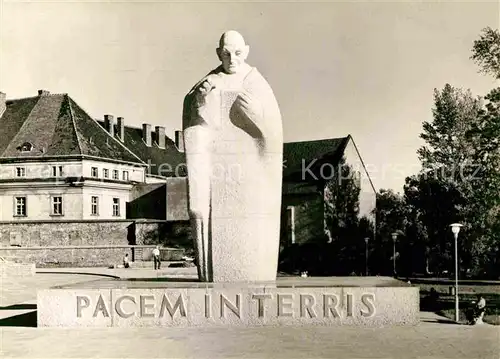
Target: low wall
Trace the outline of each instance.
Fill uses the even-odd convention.
[[[114,264],[121,264],[124,256],[127,252],[131,261],[151,260],[151,252],[154,244],[167,242],[165,238],[169,233],[162,229],[166,226],[166,221],[134,220],[116,220],[112,221],[34,221],[12,222],[0,222],[0,256],[16,258],[24,263],[34,263],[41,267],[50,265],[91,267],[96,266],[108,266]],[[162,251],[163,260],[179,260],[182,256],[179,251]],[[129,247],[135,245],[140,245],[149,244],[149,247]]]

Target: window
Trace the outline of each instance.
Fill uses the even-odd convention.
[[[118,180],[119,178],[119,171],[117,170],[113,170],[113,178],[114,180]]]
[[[58,177],[62,176],[63,171],[63,167],[61,166],[52,166],[52,176],[54,177]]]
[[[99,198],[96,196],[92,196],[91,199],[91,215],[97,215],[99,214],[98,210],[99,204]]]
[[[54,196],[51,198],[52,206],[52,215],[63,215],[62,197],[60,196]]]
[[[92,167],[91,170],[91,177],[93,177],[97,178],[98,176],[98,168],[96,167]]]
[[[16,167],[16,177],[25,177],[26,173],[26,169],[23,167]]]
[[[27,210],[26,206],[27,200],[26,202],[26,197],[15,197],[15,216],[26,216],[27,214]]]
[[[120,202],[119,198],[113,198],[113,216],[120,216]]]
[[[109,178],[109,169],[105,169],[107,168],[103,169],[103,177],[105,178]]]
[[[21,150],[21,152],[28,152],[32,151],[33,147],[33,145],[32,144],[28,142],[24,142],[20,147],[17,148]]]
[[[128,181],[129,179],[129,175],[128,171],[123,171],[123,178],[122,178],[124,181]]]

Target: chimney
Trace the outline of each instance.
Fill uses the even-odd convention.
[[[114,119],[112,115],[104,115],[104,118],[105,128],[109,133],[113,138],[114,136]]]
[[[0,117],[1,117],[6,109],[6,94],[2,92],[0,92]]]
[[[38,96],[43,96],[50,95],[50,92],[46,90],[45,90],[41,89],[43,90],[38,90]]]
[[[124,118],[122,117],[118,117],[117,120],[117,126],[118,136],[121,142],[124,142]]]
[[[175,144],[179,152],[184,152],[184,147],[183,132],[181,131],[175,131]]]
[[[148,147],[151,147],[152,142],[151,133],[151,125],[146,123],[143,123],[142,128],[143,126],[143,135],[142,137],[144,142],[145,142]]]
[[[165,148],[165,127],[157,126],[155,128],[156,136],[156,140],[159,148]]]

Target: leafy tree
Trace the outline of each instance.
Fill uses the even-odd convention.
[[[376,207],[377,239],[372,248],[370,267],[373,272],[384,274],[392,274],[392,262],[390,259],[393,255],[392,232],[399,232],[399,240],[405,242],[405,234],[408,223],[408,209],[403,196],[391,190],[381,189],[377,194]]]
[[[473,207],[474,220],[476,224],[474,234],[478,239],[471,244],[471,254],[473,266],[483,272],[498,276],[500,272],[499,266],[500,262],[500,252],[499,248],[500,238],[500,218],[499,214],[500,200],[500,150],[499,146],[500,134],[500,87],[492,89],[484,98],[485,105],[480,114],[481,121],[471,130],[471,137],[477,144],[475,159],[481,167],[476,176],[480,178],[482,183],[476,190],[476,200]],[[474,41],[471,58],[480,68],[480,72],[491,75],[496,79],[500,79],[500,32],[489,27],[482,30],[478,40]]]
[[[407,231],[415,253],[415,260],[418,256],[418,262],[414,261],[414,268],[418,273],[439,271],[453,268],[453,244],[449,224],[458,221],[462,221],[461,210],[464,200],[453,183],[444,181],[439,178],[440,173],[431,171],[407,178],[405,185],[405,198],[408,208],[409,225]]]
[[[478,193],[481,189],[486,174],[478,161],[478,154],[481,149],[477,140],[478,128],[483,124],[481,100],[472,96],[471,92],[458,89],[446,84],[441,91],[434,90],[433,122],[423,122],[423,131],[420,136],[426,143],[417,152],[423,166],[422,172],[416,176],[411,177],[406,181],[405,192],[407,202],[412,209],[412,215],[420,220],[428,236],[414,238],[415,244],[424,255],[427,270],[429,261],[434,270],[453,269],[453,240],[448,224],[459,221],[466,225],[460,236],[462,267],[470,267],[472,263],[474,243],[481,241],[481,236],[477,236]],[[476,176],[480,172],[484,176]]]
[[[432,110],[433,122],[423,122],[423,131],[420,136],[427,144],[418,149],[417,154],[425,169],[440,169],[442,177],[447,176],[451,181],[456,180],[456,175],[470,164],[476,146],[471,141],[468,134],[480,120],[479,115],[481,104],[480,100],[473,97],[470,91],[465,91],[453,87],[447,83],[441,91],[434,89],[434,106]]]
[[[345,159],[342,159],[333,172],[333,178],[327,181],[324,191],[325,207],[325,219],[326,229],[329,233],[332,239],[344,236],[357,227],[359,220],[359,206],[360,184],[357,176],[352,167],[346,164]]]
[[[482,30],[479,39],[474,41],[473,46],[471,59],[481,67],[481,72],[492,75],[497,79],[500,79],[500,32],[489,27],[487,27]]]

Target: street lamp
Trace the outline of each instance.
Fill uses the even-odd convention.
[[[396,241],[398,236],[398,232],[394,232],[392,233],[393,245],[393,274],[395,278],[396,276]]]
[[[365,276],[368,276],[368,247],[369,237],[366,237],[364,238],[366,246],[365,247]]]
[[[452,232],[454,236],[455,244],[455,299],[455,322],[457,322],[458,324],[459,318],[459,310],[458,289],[458,235],[460,231],[460,229],[463,225],[459,223],[454,223],[450,225]]]

